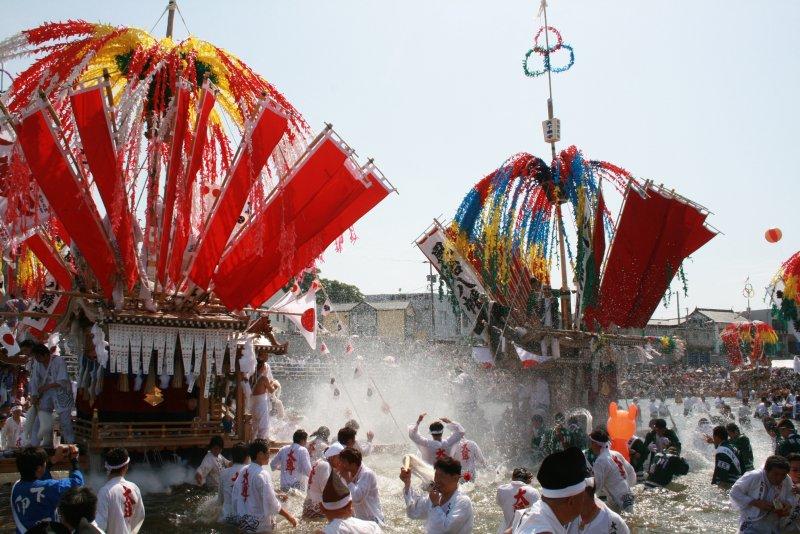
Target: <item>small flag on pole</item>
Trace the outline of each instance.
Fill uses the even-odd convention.
[[[483,368],[488,369],[492,368],[494,365],[493,356],[490,347],[472,347],[472,354],[475,361],[480,364]]]
[[[331,312],[332,304],[329,298],[326,298],[326,299],[322,307],[322,314],[324,318],[326,316]]]
[[[519,357],[522,363],[522,368],[530,368],[550,359],[549,357],[539,355],[529,352],[524,349],[520,347],[515,345],[515,348]]]
[[[12,331],[5,323],[0,326],[0,346],[6,351],[9,356],[14,356],[20,352],[20,348]]]
[[[345,352],[346,354],[350,354],[354,352],[354,348],[352,343],[349,339],[345,348]]]
[[[330,352],[327,346],[323,341],[320,345],[320,352],[324,355],[328,355],[331,353]]]

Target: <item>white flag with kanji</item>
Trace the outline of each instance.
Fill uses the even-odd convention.
[[[312,350],[316,350],[317,325],[318,325],[316,314],[316,289],[312,283],[312,287],[304,294],[284,304],[280,307],[273,307],[272,311],[288,313],[287,317],[296,325],[299,331],[309,344]]]
[[[530,368],[535,366],[550,359],[550,357],[546,356],[537,355],[526,350],[520,347],[515,345],[515,348],[519,358],[521,360],[523,368]]]
[[[0,327],[0,346],[6,351],[9,356],[14,356],[20,352],[20,348],[12,331],[7,324],[2,324]]]

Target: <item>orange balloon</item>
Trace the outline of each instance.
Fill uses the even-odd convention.
[[[782,231],[778,228],[770,228],[765,233],[765,239],[770,243],[775,243],[781,240],[782,236]]]
[[[608,409],[609,415],[607,422],[607,429],[611,442],[611,448],[620,453],[630,462],[630,458],[628,444],[629,439],[633,436],[636,430],[636,421],[637,409],[636,405],[631,405],[628,410],[623,410],[619,409],[616,402],[611,402]]]

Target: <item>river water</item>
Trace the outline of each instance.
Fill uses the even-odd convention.
[[[635,512],[626,519],[633,532],[671,533],[676,532],[737,532],[737,513],[732,510],[726,492],[710,484],[712,465],[710,450],[698,450],[693,436],[699,415],[682,416],[682,407],[668,401],[683,444],[683,454],[691,466],[690,474],[677,478],[671,490],[646,490],[640,485],[635,488],[636,501]],[[215,533],[236,532],[232,528],[216,524],[215,495],[199,490],[190,484],[192,470],[177,464],[156,470],[136,465],[129,477],[143,489],[147,516],[143,532],[198,533]],[[405,518],[401,484],[398,477],[402,454],[369,455],[364,462],[378,474],[384,513],[388,524],[386,532],[423,533],[422,523]],[[496,486],[507,481],[511,464],[491,453],[488,458],[494,468],[479,473],[477,484],[468,488],[476,514],[475,533],[494,533],[502,514],[495,503]],[[745,432],[750,436],[754,449],[756,466],[761,465],[770,453],[770,440],[756,420],[753,429]],[[9,502],[10,485],[4,484],[0,490],[0,532],[10,531]],[[291,496],[286,506],[299,518],[302,498]],[[321,523],[303,523],[293,532],[310,533],[320,527]],[[96,489],[103,483],[102,476],[92,475],[88,482]],[[281,520],[278,532],[293,531],[286,522]],[[471,437],[481,444],[481,435],[473,431]],[[737,400],[729,400],[736,414]],[[409,452],[414,452],[413,445],[406,441]]]

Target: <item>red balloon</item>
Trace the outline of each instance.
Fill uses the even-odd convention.
[[[775,243],[781,240],[782,236],[782,231],[778,228],[770,228],[765,233],[765,239],[770,243]]]

